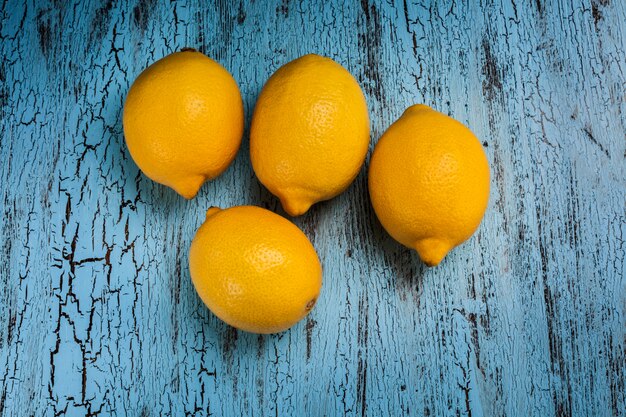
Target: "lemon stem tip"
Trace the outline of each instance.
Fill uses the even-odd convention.
[[[447,242],[431,238],[416,241],[415,249],[418,253],[422,261],[429,267],[437,266],[447,254],[452,247]]]
[[[312,204],[306,201],[283,198],[281,198],[281,204],[283,208],[290,216],[294,217],[302,215],[308,211]]]
[[[206,215],[206,219],[210,218],[212,216],[221,210],[220,208],[215,206],[212,206],[207,210]]]

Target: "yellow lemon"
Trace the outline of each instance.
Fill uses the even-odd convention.
[[[369,146],[369,120],[365,98],[357,82],[346,69],[331,59],[311,54],[290,62],[280,68],[271,76],[260,93],[252,118],[250,136],[250,154],[254,170],[261,183],[280,199],[283,207],[288,214],[295,216],[303,214],[316,202],[329,199],[343,192],[355,178],[364,161]]]
[[[374,209],[383,226],[392,237],[404,245],[417,251],[421,259],[429,266],[437,265],[451,249],[468,239],[478,227],[487,207],[490,178],[488,162],[480,142],[469,129],[459,122],[424,105],[415,105],[408,108],[404,113],[382,136],[374,149],[369,170],[369,190]]]
[[[315,250],[309,240],[299,228],[286,219],[270,211],[255,206],[239,206],[223,210],[212,208],[208,210],[206,220],[197,232],[191,245],[189,260],[192,281],[200,297],[213,313],[228,324],[242,330],[257,333],[275,333],[288,329],[309,313],[318,298],[322,282],[322,269]]]
[[[132,157],[141,170],[151,179],[172,188],[185,198],[193,198],[206,180],[213,179],[224,171],[233,160],[239,148],[243,132],[243,106],[241,96],[235,80],[221,65],[201,53],[191,50],[184,50],[165,57],[145,69],[133,83],[126,99],[123,116],[123,124],[126,143]]]

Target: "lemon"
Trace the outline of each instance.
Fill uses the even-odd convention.
[[[284,65],[273,74],[262,89],[253,113],[250,135],[250,154],[254,170],[260,182],[279,198],[285,211],[292,216],[302,215],[316,202],[329,199],[343,192],[355,178],[364,161],[369,146],[369,120],[365,98],[357,82],[347,70],[329,58],[311,54],[299,58]]]
[[[368,177],[371,200],[376,213],[383,226],[393,238],[404,245],[417,251],[423,262],[430,266],[437,265],[451,249],[468,239],[478,227],[487,207],[490,178],[488,162],[480,142],[469,129],[457,121],[424,105],[415,105],[408,108],[404,113],[383,135],[375,147],[371,160]]]
[[[133,83],[126,99],[123,116],[123,124],[126,143],[132,157],[143,173],[153,180],[172,188],[186,199],[194,197],[203,183],[218,176],[229,166],[239,149],[243,132],[243,104],[237,84],[231,75],[219,64],[201,53],[191,50],[185,50],[165,57],[145,69]]]
[[[299,228],[286,219],[270,211],[255,206],[240,206],[222,210],[213,207],[207,211],[206,220],[197,232],[191,245],[189,260],[192,281],[201,299],[215,315],[232,326],[252,333],[275,333],[288,329],[309,313],[318,298],[322,282],[322,269],[316,252],[309,240]]]

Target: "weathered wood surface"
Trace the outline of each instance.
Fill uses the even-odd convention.
[[[0,11],[0,135],[0,416],[102,415],[133,416],[185,415],[376,416],[390,415],[555,416],[624,416],[626,408],[625,148],[626,4],[617,0],[571,1],[401,2],[220,2],[216,4],[92,1],[3,1]],[[492,168],[492,190],[488,212],[477,234],[436,268],[424,268],[416,255],[392,241],[375,218],[367,194],[365,167],[348,192],[295,220],[316,246],[325,269],[323,293],[312,315],[291,330],[271,337],[236,332],[209,314],[194,293],[187,268],[187,249],[207,207],[256,204],[284,213],[277,202],[256,180],[249,162],[247,136],[234,164],[189,202],[142,176],[129,156],[122,136],[121,109],[130,83],[148,63],[185,46],[196,47],[222,63],[236,77],[243,94],[248,122],[257,94],[268,76],[283,63],[311,51],[330,56],[349,68],[366,91],[372,120],[372,147],[385,128],[410,104],[424,102],[465,122],[482,140]]]

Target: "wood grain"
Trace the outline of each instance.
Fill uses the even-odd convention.
[[[0,7],[0,214],[0,416],[306,415],[311,416],[453,415],[464,416],[624,416],[626,408],[625,149],[626,116],[626,5],[618,0],[569,1],[397,2],[235,2],[195,3],[84,1],[4,1]],[[286,333],[262,337],[232,330],[205,310],[192,288],[187,267],[188,246],[209,205],[256,204],[284,214],[276,199],[257,182],[249,163],[247,136],[234,164],[189,202],[141,175],[124,146],[120,114],[130,83],[148,64],[185,46],[195,47],[222,63],[236,77],[243,95],[248,123],[258,92],[269,75],[281,65],[305,53],[319,53],[337,60],[355,75],[367,95],[372,123],[372,147],[385,129],[412,103],[427,103],[467,124],[482,140],[492,168],[492,191],[488,212],[476,236],[450,254],[440,267],[429,269],[386,234],[373,214],[367,192],[365,167],[348,191],[295,220],[316,246],[325,269],[323,294],[311,316]]]

